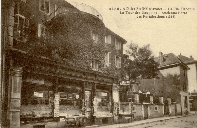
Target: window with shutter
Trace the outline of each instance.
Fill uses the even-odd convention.
[[[91,36],[95,44],[96,43],[98,42],[98,34],[95,33],[91,31]]]
[[[119,57],[119,59],[118,64],[119,62],[118,68],[121,68],[121,57]]]
[[[115,41],[115,48],[118,50],[122,49],[121,48],[121,44],[116,38]]]
[[[45,39],[46,37],[47,30],[45,26],[41,24],[38,24],[38,37],[41,37]]]
[[[18,41],[26,41],[28,33],[29,27],[29,20],[24,17],[24,16],[20,14],[19,9],[20,11],[20,4],[18,3],[16,3],[14,10],[14,15],[15,13],[14,20],[14,39],[16,39]]]
[[[115,65],[117,68],[121,68],[121,57],[115,56]]]
[[[111,64],[111,52],[109,52],[105,54],[105,65],[108,66]]]
[[[98,61],[96,60],[92,60],[91,65],[92,70],[98,71]]]
[[[105,35],[105,43],[110,44],[111,44],[111,35],[107,35],[106,37]]]

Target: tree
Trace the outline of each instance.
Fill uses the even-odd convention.
[[[159,64],[158,63],[154,61],[154,56],[152,54],[152,50],[151,52],[150,45],[145,45],[141,47],[140,47],[136,44],[131,42],[128,46],[128,50],[126,50],[127,55],[131,57],[131,59],[125,58],[123,61],[123,69],[124,75],[128,76],[128,79],[131,80],[136,80],[138,77],[147,79],[156,77],[157,75],[156,71]]]

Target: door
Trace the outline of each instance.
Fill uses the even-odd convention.
[[[148,105],[144,105],[144,119],[148,119]]]

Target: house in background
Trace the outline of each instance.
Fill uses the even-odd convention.
[[[149,91],[154,96],[155,100],[156,100],[160,99],[157,97],[163,96],[165,105],[164,110],[164,114],[172,114],[170,115],[177,114],[183,114],[186,110],[189,111],[189,101],[188,82],[187,72],[190,68],[184,63],[175,55],[172,53],[166,54],[162,54],[164,53],[160,52],[158,57],[155,58],[155,61],[159,63],[158,71],[158,75],[157,78],[151,79],[141,79],[140,82],[140,89],[143,90]]]
[[[190,94],[190,107],[191,109],[189,110],[193,110],[193,99],[194,101],[197,97],[197,60],[193,60],[195,59],[191,56],[189,57],[184,56],[180,54],[179,56],[178,54],[178,58],[188,66],[191,69],[187,71],[188,81],[188,91]]]

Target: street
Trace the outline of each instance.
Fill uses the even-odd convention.
[[[134,128],[197,128],[197,115],[190,115],[192,116],[181,117],[183,118],[178,118],[167,120],[162,120],[164,121],[150,123],[136,126],[131,126]],[[132,127],[128,127],[126,128],[130,128]]]

